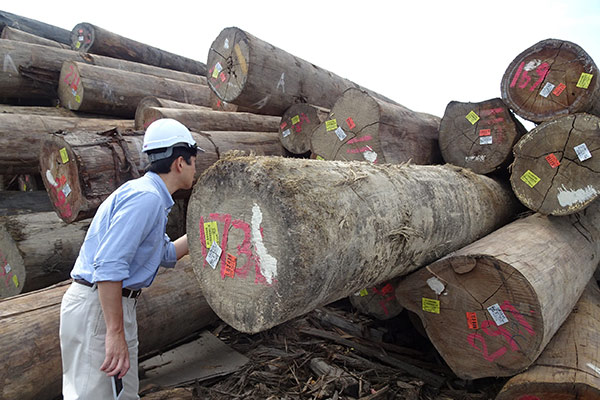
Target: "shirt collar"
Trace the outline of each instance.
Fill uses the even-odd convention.
[[[144,175],[152,181],[157,188],[163,201],[163,204],[166,209],[170,209],[174,205],[174,201],[172,197],[167,188],[165,183],[159,175],[153,172],[149,171]]]

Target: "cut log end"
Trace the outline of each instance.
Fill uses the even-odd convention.
[[[84,90],[77,64],[72,62],[64,62],[60,72],[58,91],[58,96],[62,106],[70,110],[79,110],[83,101]]]
[[[80,23],[75,26],[71,32],[71,48],[76,51],[87,53],[93,45],[95,37],[95,32],[94,28],[91,24],[87,23]]]
[[[0,224],[0,298],[7,298],[21,293],[24,285],[26,276],[24,262],[23,258],[14,240],[8,231],[6,226]]]
[[[303,154],[311,150],[310,143],[313,130],[322,122],[326,119],[329,110],[321,108],[304,103],[298,103],[288,108],[281,118],[281,122],[279,128],[280,139],[283,146],[292,153],[297,154]]]
[[[210,50],[207,61],[207,82],[220,100],[230,103],[234,101],[242,92],[247,79],[250,59],[247,36],[243,31],[237,28],[226,28],[219,35],[212,44]]]

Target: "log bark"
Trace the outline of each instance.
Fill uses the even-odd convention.
[[[303,102],[327,108],[331,108],[336,100],[348,87],[362,88],[356,84],[282,50],[236,27],[231,27],[223,30],[212,44],[208,55],[207,66],[208,70],[206,75],[209,85],[221,100],[248,108],[255,109],[257,113],[281,116],[292,104]],[[368,91],[374,96],[388,102],[394,102],[378,93]]]
[[[135,129],[142,129],[146,130],[147,126],[143,126],[142,117],[145,109],[151,107],[169,108],[182,109],[204,109],[208,108],[208,107],[185,103],[175,101],[161,98],[154,96],[146,96],[139,101],[136,109],[135,118]]]
[[[439,144],[442,156],[445,162],[470,169],[479,174],[487,174],[507,167],[513,160],[512,148],[526,131],[522,124],[516,119],[499,97],[476,103],[452,101],[448,104],[440,124],[439,137]]]
[[[39,152],[42,140],[51,133],[59,131],[86,131],[91,130],[96,131],[110,129],[116,127],[127,129],[133,128],[133,120],[73,118],[18,114],[0,114],[0,148],[11,150],[0,152],[0,169],[5,174],[39,174]]]
[[[402,312],[403,308],[396,298],[395,293],[398,281],[396,278],[391,280],[382,282],[374,286],[362,289],[358,292],[354,293],[349,299],[353,307],[363,314],[368,315],[379,320],[386,320],[397,316]]]
[[[70,32],[62,28],[35,20],[10,13],[4,11],[0,11],[0,31],[5,27],[11,27],[55,41],[65,44],[70,44]]]
[[[327,120],[319,125],[313,132],[311,139],[311,148],[313,153],[327,160],[348,160],[367,161],[375,163],[400,163],[410,161],[416,164],[433,164],[441,162],[438,141],[440,118],[429,114],[414,112],[403,106],[384,102],[362,91],[355,89],[348,89],[335,103]]]
[[[70,49],[70,45],[65,44],[33,34],[14,28],[6,26],[1,31],[0,38],[4,39],[35,44],[64,49]]]
[[[69,281],[56,286],[31,293],[0,300],[0,347],[3,351],[3,361],[0,365],[0,372],[2,377],[0,388],[0,398],[5,399],[36,400],[51,400],[59,397],[61,392],[62,368],[58,337],[59,325],[60,303]],[[213,323],[217,318],[207,305],[200,291],[188,261],[189,256],[179,261],[175,269],[160,271],[151,287],[144,290],[138,300],[137,310],[140,359],[157,352]]]
[[[0,298],[6,298],[18,294],[40,289],[61,281],[67,279],[76,259],[90,223],[90,219],[71,224],[66,224],[58,218],[55,212],[37,213],[0,217],[0,266]]]
[[[452,370],[463,379],[514,375],[528,368],[537,358],[569,314],[595,271],[600,253],[600,205],[595,204],[578,214],[566,217],[547,217],[537,213],[512,223],[410,275],[400,283],[395,295],[402,305],[419,315],[430,339]]]
[[[73,50],[98,54],[119,59],[127,60],[197,75],[206,75],[206,64],[201,62],[162,50],[124,37],[89,23],[80,23],[75,26],[71,32],[71,46]]]
[[[65,117],[76,118],[82,116],[82,115],[66,109],[62,107],[36,106],[19,106],[4,104],[0,104],[0,114],[17,114],[36,115],[56,117]]]
[[[44,188],[41,190],[30,192],[25,192],[10,190],[0,190],[0,216],[24,214],[46,212],[53,211],[48,195]]]
[[[144,129],[156,120],[164,118],[172,118],[182,123],[189,129],[193,131],[211,130],[214,131],[232,131],[277,132],[279,127],[280,118],[273,116],[261,115],[242,112],[230,112],[218,111],[210,109],[183,109],[171,108],[145,107],[141,114],[140,119],[135,122],[136,129]],[[136,112],[136,117],[140,114]]]
[[[206,298],[220,318],[236,329],[245,332],[259,332],[380,282],[409,272],[471,242],[507,222],[516,210],[518,203],[508,188],[491,179],[452,166],[374,165],[370,164],[271,157],[231,157],[217,163],[203,174],[195,186],[188,207],[188,228],[188,237],[192,258]],[[223,251],[215,270],[206,263],[207,245],[216,240]],[[227,264],[227,253],[237,258],[237,266],[232,269],[233,259]]]
[[[600,83],[598,79],[598,68],[592,59],[581,47],[574,43],[555,39],[547,39],[537,43],[525,50],[512,61],[503,75],[501,83],[501,96],[504,102],[517,114],[526,119],[537,123],[550,120],[568,114],[584,112],[600,115]]]
[[[504,386],[495,400],[525,399],[532,400],[552,399],[571,400],[591,400],[600,398],[600,369],[598,365],[600,346],[598,332],[600,328],[600,291],[596,282],[591,281],[586,288],[571,314],[552,339],[531,368],[524,372],[510,379]]]
[[[201,85],[132,72],[74,62],[67,61],[63,64],[59,80],[58,95],[62,105],[69,109],[130,118],[134,118],[136,109],[140,100],[146,96],[153,95],[177,101],[201,105],[209,105],[210,97],[208,87]]]
[[[510,181],[516,195],[523,204],[532,210],[547,215],[568,215],[585,208],[597,197],[600,188],[600,118],[589,114],[575,114],[562,117],[541,124],[524,136],[513,148],[515,160],[512,166]]]
[[[101,202],[121,184],[126,181],[142,175],[147,164],[147,157],[142,151],[143,132],[122,132],[110,131],[105,133],[75,132],[64,135],[50,135],[42,145],[39,162],[43,181],[56,213],[67,223],[91,217]],[[196,178],[226,152],[236,150],[254,153],[258,155],[284,155],[284,150],[280,143],[276,132],[220,132],[207,131],[192,134],[199,146],[206,151],[196,158]],[[189,197],[190,191],[179,194],[184,197]]]
[[[321,123],[327,119],[330,110],[304,103],[297,103],[289,107],[284,113],[282,117],[279,129],[280,139],[285,148],[292,153],[297,154],[303,154],[311,151],[310,143],[313,130]]]

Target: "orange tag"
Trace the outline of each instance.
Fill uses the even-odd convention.
[[[554,154],[549,154],[549,155],[545,157],[546,161],[549,163],[552,168],[555,168],[561,164]]]
[[[227,277],[233,278],[235,273],[236,264],[237,260],[236,257],[228,253],[227,252],[226,258],[226,262],[225,267],[224,276],[229,276]]]
[[[477,316],[475,312],[466,312],[467,323],[470,330],[471,329],[478,329],[478,325]]]
[[[350,117],[346,119],[347,124],[350,130],[351,129],[352,129],[356,127],[356,125],[351,117]]]
[[[558,83],[560,84],[551,92],[556,96],[559,96],[564,90],[566,87],[566,85],[562,83]]]
[[[479,133],[479,136],[490,136],[491,134],[491,129],[481,129]]]

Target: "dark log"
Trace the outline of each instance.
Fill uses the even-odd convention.
[[[321,123],[327,119],[330,110],[304,103],[298,103],[289,107],[282,116],[279,130],[281,143],[289,152],[296,154],[303,154],[311,150],[310,143],[313,130]]]
[[[445,162],[470,169],[479,174],[487,174],[507,167],[513,159],[512,147],[527,131],[516,118],[499,97],[485,101],[476,103],[451,101],[447,106],[440,124],[439,137],[439,144],[442,156]]]
[[[75,26],[71,32],[71,45],[72,49],[83,52],[87,52],[141,63],[188,73],[198,75],[206,75],[206,64],[147,45],[119,35],[89,23],[80,23]]]
[[[370,316],[379,320],[386,320],[398,316],[404,308],[400,304],[396,298],[395,292],[397,285],[397,278],[389,281],[385,281],[371,287],[364,288],[349,297],[351,304],[361,313]]]
[[[143,74],[96,66],[75,62],[67,61],[63,64],[59,80],[58,95],[62,105],[69,109],[130,118],[134,118],[136,109],[141,99],[150,95],[198,105],[210,105],[209,88],[206,86]]]
[[[43,37],[33,34],[14,28],[6,26],[1,31],[0,38],[4,39],[35,44],[65,49],[70,49],[70,45],[61,43],[54,40],[47,39]]]
[[[50,288],[6,299],[0,299],[0,347],[3,351],[0,373],[3,378],[0,387],[0,398],[5,399],[34,400],[53,400],[61,395],[62,368],[58,336],[59,328],[60,302],[70,282],[66,282]],[[205,301],[197,284],[187,257],[184,257],[173,270],[161,270],[150,288],[144,290],[138,300],[137,310],[140,359],[166,349],[174,343],[187,337],[214,322],[216,317]]]
[[[438,141],[440,118],[429,114],[414,112],[403,106],[384,102],[362,91],[355,89],[348,89],[335,103],[327,120],[320,124],[313,132],[311,138],[311,148],[313,153],[327,160],[347,160],[368,161],[374,163],[400,163],[410,161],[416,164],[435,164],[441,162]]]
[[[596,269],[600,255],[600,204],[594,204],[579,214],[565,217],[547,217],[537,213],[516,221],[406,277],[397,288],[396,295],[402,305],[419,315],[430,339],[452,370],[463,379],[513,375],[526,369],[533,363],[568,316]]]
[[[509,188],[489,178],[452,166],[378,165],[355,162],[325,161],[272,157],[231,157],[220,161],[203,173],[194,188],[188,207],[188,227],[188,237],[191,253],[205,296],[217,314],[232,327],[243,332],[258,332],[388,279],[405,274],[473,241],[507,222],[516,211],[518,205]],[[205,260],[214,239],[222,248],[222,255],[214,270]],[[233,260],[227,253],[237,258],[237,267],[232,268]]]
[[[25,192],[10,190],[0,190],[0,216],[24,214],[44,212],[53,211],[47,192],[43,189],[31,192]]]
[[[537,123],[568,114],[584,112],[600,115],[600,83],[598,79],[598,68],[590,56],[578,45],[568,41],[553,39],[547,39],[537,43],[525,50],[512,61],[503,75],[501,83],[501,96],[504,102],[517,114],[526,119]]]
[[[583,209],[596,199],[600,190],[600,118],[589,114],[573,114],[540,124],[521,139],[513,148],[515,160],[512,166],[510,181],[516,195],[523,204],[532,210],[547,215],[567,215]]]
[[[49,24],[3,11],[0,11],[0,31],[5,27],[11,27],[55,41],[65,44],[70,44],[70,31]]]
[[[208,56],[206,77],[209,85],[222,101],[253,109],[258,113],[281,116],[292,104],[303,102],[327,108],[331,108],[339,96],[348,88],[362,88],[356,84],[282,50],[236,27],[230,27],[223,30],[211,45]],[[394,101],[369,90],[371,95],[388,102]]]

